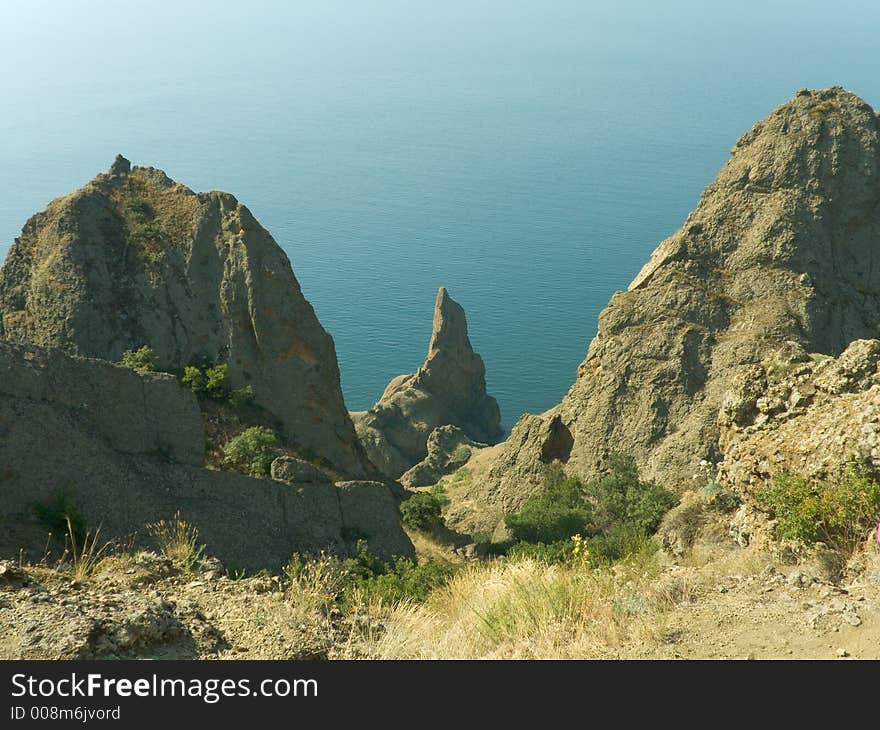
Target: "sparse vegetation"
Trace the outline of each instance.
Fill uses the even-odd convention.
[[[277,437],[273,431],[261,426],[254,426],[247,429],[229,441],[223,448],[223,463],[238,469],[254,477],[263,477],[268,476],[272,462],[275,458],[278,441]]]
[[[461,566],[447,561],[433,561],[420,563],[404,558],[388,562],[371,553],[365,541],[358,541],[354,557],[344,559],[323,553],[317,557],[308,559],[295,552],[284,571],[285,584],[292,599],[323,605],[324,609],[332,603],[348,608],[375,602],[387,605],[410,601],[420,602],[426,600],[432,590],[446,583]]]
[[[757,492],[755,496],[759,506],[773,514],[777,520],[776,534],[779,538],[795,540],[810,545],[821,541],[833,549],[848,553],[863,542],[868,531],[876,526],[880,513],[880,484],[868,476],[859,464],[849,463],[840,479],[821,482],[815,482],[798,475],[787,473],[778,474],[769,485]]]
[[[200,366],[192,365],[187,366],[180,377],[182,384],[190,389],[199,396],[206,397],[216,401],[227,401],[234,409],[239,410],[253,403],[255,395],[252,385],[247,385],[233,390],[228,364]]]
[[[810,110],[809,115],[815,119],[824,119],[840,109],[839,105],[836,101],[830,100],[825,100],[817,104]]]
[[[153,349],[146,345],[136,350],[129,350],[124,352],[121,359],[117,364],[135,371],[142,374],[156,371],[158,366],[158,359]]]
[[[195,526],[181,519],[179,511],[169,520],[161,520],[155,523],[150,523],[146,525],[147,532],[156,543],[161,553],[173,562],[181,566],[186,573],[192,573],[204,555],[206,546],[199,543],[199,531]]]
[[[67,533],[65,537],[65,552],[60,561],[62,565],[66,564],[69,557],[69,570],[74,581],[82,582],[93,574],[106,555],[110,545],[106,542],[99,544],[100,527],[93,532],[85,531],[81,538],[77,536],[75,529],[69,517],[67,523]]]
[[[229,396],[229,403],[237,410],[253,403],[255,396],[254,390],[250,384],[243,387],[232,391]]]

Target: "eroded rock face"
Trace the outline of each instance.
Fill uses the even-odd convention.
[[[432,334],[425,362],[415,374],[399,376],[390,382],[381,398],[371,410],[353,414],[358,433],[372,462],[388,477],[397,478],[427,456],[427,442],[431,433],[439,426],[454,425],[473,441],[493,443],[501,436],[500,413],[496,400],[486,393],[485,368],[481,357],[473,351],[468,335],[465,313],[461,306],[451,298],[445,288],[440,288],[435,305]]]
[[[155,349],[161,370],[179,370],[197,360],[228,364],[234,386],[252,385],[257,403],[276,415],[283,424],[285,440],[329,461],[338,473],[358,478],[374,473],[357,439],[341,394],[335,346],[304,297],[285,254],[247,208],[223,192],[195,193],[153,168],[133,167],[121,156],[112,167],[75,193],[57,199],[28,221],[0,270],[0,339],[62,349],[69,354],[117,361],[124,351],[148,345]]]
[[[100,526],[102,539],[150,545],[144,525],[176,515],[196,526],[210,553],[225,563],[252,571],[282,568],[294,552],[310,553],[325,549],[347,552],[352,533],[367,540],[372,551],[387,558],[397,555],[413,556],[413,547],[400,525],[397,503],[388,485],[374,482],[341,483],[337,486],[329,482],[289,483],[203,468],[205,442],[202,419],[194,395],[169,375],[153,374],[141,375],[103,361],[71,357],[61,352],[0,342],[0,556],[15,558],[24,547],[26,556],[39,561],[51,527],[39,521],[34,505],[50,505],[60,494],[65,496],[92,530]]]
[[[494,477],[481,486],[489,499],[510,500],[509,490],[503,486],[512,465],[520,502],[540,482],[542,447],[524,433],[540,433],[535,417],[547,424],[557,417],[572,439],[566,468],[586,478],[597,475],[611,451],[632,452],[644,476],[673,487],[691,478],[703,458],[713,462],[719,459],[718,410],[735,375],[761,360],[784,341],[793,341],[806,351],[838,356],[854,339],[876,337],[880,326],[880,119],[863,100],[840,88],[800,92],[736,142],[731,156],[681,229],[663,242],[625,292],[616,293],[600,316],[597,332],[575,382],[560,405],[544,416],[531,416],[526,429],[515,430],[501,451]]]
[[[486,444],[479,444],[470,439],[459,427],[449,425],[439,427],[432,432],[427,441],[427,456],[401,476],[399,480],[402,485],[411,488],[436,484],[441,478],[454,472],[467,463],[475,449],[485,448]]]
[[[813,358],[789,346],[738,375],[725,398],[719,415],[720,445],[723,459],[719,466],[719,481],[746,496],[781,472],[793,473],[818,481],[838,476],[848,460],[856,460],[880,471],[880,340],[856,340],[837,358]]]

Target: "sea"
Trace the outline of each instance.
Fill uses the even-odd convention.
[[[507,429],[525,412],[542,412],[564,397],[597,329],[597,316],[615,291],[625,289],[657,244],[676,230],[727,158],[736,138],[803,87],[843,86],[880,106],[880,57],[877,52],[880,6],[875,0],[742,0],[731,2],[605,0],[251,0],[145,0],[136,4],[105,0],[0,0],[0,259],[28,219],[55,197],[80,187],[122,153],[135,164],[156,166],[195,190],[226,189],[247,205],[288,254],[304,293],[336,343],[346,404],[352,411],[370,407],[393,376],[416,370],[426,354],[437,287],[444,286],[466,309],[472,343],[486,363],[488,391],[498,399]]]

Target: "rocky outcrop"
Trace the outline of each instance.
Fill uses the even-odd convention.
[[[441,478],[454,472],[466,464],[475,449],[484,448],[486,444],[479,444],[470,439],[459,427],[449,425],[436,428],[427,439],[427,456],[401,476],[399,480],[404,487],[412,488],[436,484]]]
[[[111,169],[74,193],[57,199],[27,222],[0,270],[0,339],[62,349],[69,354],[117,361],[125,351],[149,345],[156,353],[160,370],[177,371],[192,363],[227,363],[234,386],[252,385],[257,403],[280,419],[286,443],[307,452],[349,478],[373,474],[344,405],[334,345],[302,293],[286,255],[245,206],[224,192],[195,193],[154,168],[133,167],[119,156]]]
[[[837,87],[819,91],[803,90],[738,140],[731,156],[679,231],[661,243],[625,292],[617,292],[599,318],[598,330],[570,391],[558,407],[515,428],[504,449],[495,476],[481,486],[490,499],[507,499],[505,464],[515,465],[518,500],[522,501],[540,480],[542,453],[556,451],[568,470],[588,478],[598,473],[612,451],[633,453],[644,475],[673,488],[691,478],[701,460],[718,461],[718,414],[734,375],[761,361],[783,341],[797,342],[805,351],[839,355],[854,339],[876,337],[880,320],[880,227],[880,121],[877,114],[857,96]],[[559,449],[558,431],[549,427],[554,418],[570,434],[570,448]]]
[[[197,527],[210,552],[226,564],[254,570],[284,566],[293,551],[348,550],[352,534],[367,540],[375,554],[412,556],[413,548],[400,525],[396,501],[388,486],[380,483],[288,483],[203,468],[205,444],[202,419],[194,395],[169,375],[136,373],[103,361],[70,357],[60,352],[0,342],[0,553],[14,558],[22,547],[33,559],[40,559],[51,526],[38,519],[36,507],[51,505],[62,495],[92,530],[100,526],[102,539],[149,544],[144,525],[177,514]]]
[[[818,481],[839,476],[847,461],[855,460],[880,473],[880,340],[856,340],[837,358],[812,357],[792,342],[760,363],[737,375],[719,413],[721,461],[718,468],[719,480],[745,497],[783,471]]]
[[[445,288],[440,288],[435,305],[432,333],[426,360],[415,374],[401,375],[390,382],[380,399],[371,410],[353,414],[358,434],[371,460],[386,476],[397,478],[427,456],[427,441],[434,428],[446,425],[456,426],[469,438],[477,442],[493,443],[501,436],[500,413],[496,400],[486,393],[485,367],[480,356],[473,351],[468,335],[464,309],[451,298]]]

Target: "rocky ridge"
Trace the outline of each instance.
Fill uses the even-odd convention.
[[[703,459],[715,463],[720,457],[718,414],[735,375],[760,362],[782,342],[793,341],[807,352],[837,356],[855,339],[877,337],[880,318],[880,267],[876,266],[880,233],[880,119],[862,99],[838,87],[815,91],[803,90],[737,140],[730,157],[679,231],[661,243],[625,292],[617,292],[599,318],[598,331],[578,372],[576,381],[560,405],[539,416],[525,415],[472,488],[480,493],[463,492],[460,499],[482,504],[488,515],[516,507],[539,484],[544,463],[557,458],[571,472],[589,478],[600,472],[611,451],[632,452],[645,476],[675,487],[689,481]],[[481,517],[459,514],[456,526],[463,529],[480,521]]]

